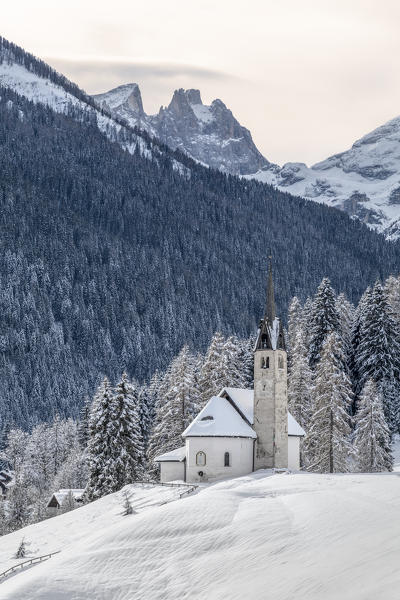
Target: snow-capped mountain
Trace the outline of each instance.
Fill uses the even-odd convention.
[[[248,130],[240,125],[221,100],[214,100],[209,107],[202,103],[199,90],[176,90],[168,106],[155,115],[145,115],[140,90],[137,84],[127,84],[94,97],[98,104],[129,123],[144,129],[172,148],[178,148],[200,162],[223,171],[256,179],[273,185],[289,193],[339,208],[373,228],[383,232],[392,240],[400,236],[400,117],[394,119],[355,142],[349,150],[331,157],[310,167],[302,163],[286,163],[281,167],[268,161],[257,149]]]
[[[137,84],[126,84],[93,98],[48,65],[0,36],[0,86],[8,87],[36,103],[45,104],[57,112],[73,114],[79,119],[92,119],[106,136],[133,153],[138,146],[143,155],[150,157],[163,152],[154,136],[168,146],[179,149],[197,161],[215,168],[271,184],[286,192],[335,207],[344,211],[394,240],[400,238],[400,116],[392,120],[356,141],[350,149],[309,167],[302,163],[287,163],[282,166],[269,162],[257,149],[248,130],[241,126],[221,100],[214,100],[210,106],[203,105],[199,90],[177,90],[168,106],[155,115],[147,115],[144,110],[140,90]],[[183,173],[188,173],[181,156],[173,159],[174,167]],[[133,125],[145,131],[153,138],[132,130]]]
[[[93,96],[99,106],[108,110],[114,115],[125,120],[132,126],[138,126],[174,149],[180,149],[199,162],[232,174],[243,175],[254,173],[261,169],[272,167],[257,149],[248,130],[239,123],[221,100],[217,99],[208,106],[203,104],[199,90],[192,89],[186,90],[182,89],[176,90],[168,107],[161,107],[157,115],[145,115],[140,90],[137,84],[133,83],[120,86],[106,93]]]
[[[388,238],[393,239],[400,237],[400,117],[397,117],[356,141],[350,149],[316,164],[309,168],[303,163],[287,163],[281,168],[264,168],[253,176],[258,179],[274,185],[292,194],[333,206],[345,211],[351,216],[359,219],[370,226],[385,233]]]

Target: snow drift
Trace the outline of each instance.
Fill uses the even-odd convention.
[[[123,517],[119,494],[114,494],[73,512],[30,527],[2,538],[1,557],[5,569],[23,534],[41,553],[58,545],[63,551],[48,561],[14,576],[1,585],[2,600],[83,600],[184,599],[193,598],[217,600],[249,598],[265,598],[311,600],[357,600],[374,598],[397,599],[399,578],[397,560],[400,545],[398,507],[400,480],[397,474],[308,475],[304,474],[274,475],[261,471],[249,476],[217,483],[185,498],[159,505],[164,501],[173,499],[171,488],[157,488],[144,491],[134,487],[137,514]]]

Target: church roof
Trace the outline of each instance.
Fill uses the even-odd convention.
[[[213,396],[207,404],[182,434],[183,437],[242,437],[255,439],[257,437],[255,432],[248,422],[240,415],[230,399],[219,396]]]
[[[226,387],[219,393],[219,397],[228,396],[233,402],[251,425],[254,423],[254,390],[248,389]],[[304,436],[305,432],[290,413],[288,411],[288,436]]]
[[[154,462],[183,462],[186,458],[186,446],[182,446],[182,447],[175,449],[171,451],[155,457]]]

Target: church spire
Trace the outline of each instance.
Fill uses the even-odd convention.
[[[267,295],[265,311],[265,318],[267,318],[271,326],[273,323],[276,316],[274,289],[272,270],[272,257],[270,254],[269,259],[268,274]]]

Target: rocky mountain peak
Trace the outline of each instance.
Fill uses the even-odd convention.
[[[138,84],[134,83],[129,83],[117,87],[104,94],[99,94],[94,96],[97,103],[101,106],[106,108],[111,111],[124,107],[134,113],[138,116],[143,117],[145,114],[142,101],[141,93]]]
[[[123,118],[132,125],[137,125],[160,139],[172,148],[179,148],[196,160],[217,169],[234,174],[250,174],[271,165],[257,149],[248,130],[237,121],[232,113],[221,100],[216,99],[209,106],[203,104],[199,89],[176,89],[168,106],[161,108],[157,115],[148,115],[144,112],[139,87],[135,84],[127,84],[94,97],[101,106],[107,107],[116,116]]]

